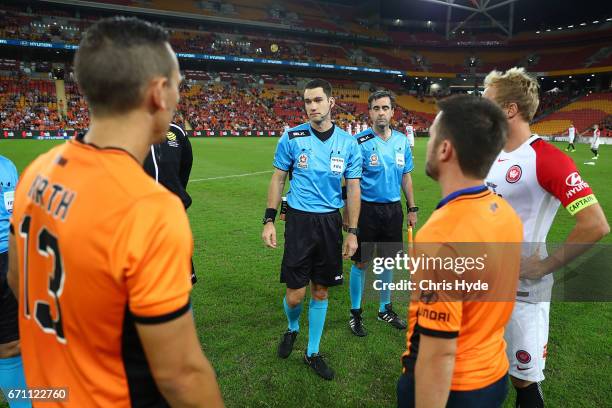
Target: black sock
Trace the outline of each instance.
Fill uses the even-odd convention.
[[[596,156],[597,156],[597,151],[595,149],[591,149],[592,153]]]
[[[517,394],[515,408],[544,408],[543,394],[541,388],[540,383],[533,383],[527,387],[523,388],[516,388]]]

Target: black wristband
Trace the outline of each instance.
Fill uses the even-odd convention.
[[[266,208],[265,212],[264,219],[272,219],[273,223],[274,222],[277,214],[277,210],[273,208]]]
[[[347,200],[347,188],[345,184],[343,187],[342,185],[342,198],[343,200]]]

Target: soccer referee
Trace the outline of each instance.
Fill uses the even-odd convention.
[[[283,301],[284,310],[288,320],[288,328],[282,338],[278,348],[278,356],[285,359],[290,355],[299,329],[299,320],[306,288],[310,284],[312,296],[308,312],[309,328],[308,345],[304,360],[318,375],[327,380],[332,380],[334,373],[319,353],[319,345],[325,323],[328,301],[328,287],[342,284],[342,257],[349,259],[357,249],[358,221],[360,205],[360,180],[362,172],[362,160],[357,141],[331,121],[331,111],[335,104],[331,86],[327,81],[316,79],[306,84],[303,94],[304,103],[309,122],[285,131],[278,142],[273,164],[276,169],[270,182],[262,238],[268,247],[276,248],[276,231],[274,222],[287,174],[292,171],[291,188],[288,197],[288,210],[286,216],[285,241],[280,280],[286,284],[286,295]],[[346,180],[348,199],[348,235],[343,247],[342,220],[339,210],[344,204],[342,198],[342,177]]]
[[[365,280],[365,270],[373,255],[375,243],[381,243],[378,247],[378,256],[392,257],[402,250],[402,232],[404,216],[401,206],[400,190],[402,190],[406,199],[409,226],[416,226],[418,208],[415,204],[412,183],[411,172],[414,168],[410,146],[410,141],[406,136],[389,126],[394,114],[395,96],[387,90],[379,90],[371,94],[368,99],[369,111],[372,127],[356,135],[363,159],[363,174],[361,182],[361,209],[358,226],[360,233],[358,239],[358,248],[352,259],[356,262],[351,270],[349,286],[351,303],[349,326],[353,334],[362,337],[368,335],[363,325],[361,303]],[[380,299],[378,319],[398,329],[406,329],[406,323],[392,309],[390,289],[380,290]],[[392,282],[392,270],[386,269],[381,276],[383,284]]]

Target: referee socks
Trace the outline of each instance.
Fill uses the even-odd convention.
[[[286,298],[284,296],[283,301],[284,310],[288,320],[288,329],[295,332],[299,331],[299,320],[302,309],[302,302],[292,308],[291,309],[287,303]]]
[[[361,307],[362,295],[364,287],[365,275],[365,271],[361,269],[357,268],[357,266],[353,265],[350,271],[349,289],[351,304],[351,309],[360,309]]]
[[[381,280],[385,288],[380,291],[380,299],[379,312],[386,312],[386,305],[391,303],[391,292],[388,288],[388,285],[384,285],[393,282],[393,271],[390,269],[385,269],[381,276]]]
[[[328,304],[328,300],[319,300],[311,299],[309,307],[309,330],[308,339],[307,356],[311,356],[316,353],[319,353],[319,346],[325,322]]]

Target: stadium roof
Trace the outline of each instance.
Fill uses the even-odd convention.
[[[612,8],[609,1],[584,0],[486,0],[383,0],[380,3],[381,17],[385,19],[400,19],[442,22],[446,22],[448,6],[443,3],[453,3],[460,6],[475,8],[483,5],[489,7],[496,5],[501,5],[488,13],[492,16],[501,21],[507,20],[511,12],[509,4],[514,2],[514,32],[529,30],[533,31],[550,27],[556,28],[561,27],[566,28],[570,25],[578,26],[582,23],[593,24],[593,21],[603,22],[612,17]],[[463,8],[455,7],[452,11],[452,21],[458,22],[468,17],[473,12]],[[483,15],[473,17],[483,21],[490,20]],[[337,2],[342,0],[327,0]]]

